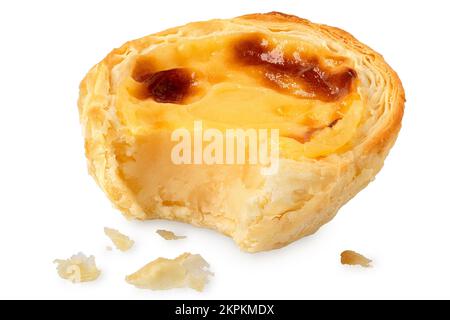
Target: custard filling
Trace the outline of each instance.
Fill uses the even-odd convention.
[[[186,207],[199,214],[208,213],[223,215],[222,225],[225,233],[233,228],[234,216],[245,209],[244,200],[250,198],[254,191],[261,187],[264,179],[253,165],[173,165],[170,152],[176,143],[171,140],[171,132],[182,127],[193,132],[195,122],[201,120],[204,129],[213,128],[224,132],[229,128],[279,129],[279,158],[298,160],[304,158],[316,159],[349,150],[361,119],[363,103],[358,92],[358,76],[350,59],[335,54],[325,47],[317,47],[286,34],[274,34],[269,37],[259,33],[232,33],[193,38],[169,38],[142,51],[133,57],[127,72],[116,87],[115,107],[119,118],[134,140],[132,147],[125,142],[116,142],[115,151],[120,167],[120,175],[135,194],[139,203],[145,212],[153,212],[159,208],[158,204],[173,203],[173,207]]]
[[[136,135],[145,135],[157,130],[173,130],[180,127],[192,129],[194,120],[202,120],[205,127],[221,129],[231,128],[280,129],[280,157],[296,159],[300,157],[321,158],[339,150],[349,142],[359,123],[361,116],[361,99],[357,91],[357,74],[349,60],[306,43],[300,43],[286,35],[271,36],[269,40],[263,34],[233,34],[219,37],[209,36],[199,39],[179,39],[160,44],[136,57],[130,73],[119,86],[117,108],[127,127]]]

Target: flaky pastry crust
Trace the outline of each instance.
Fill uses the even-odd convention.
[[[160,218],[187,222],[199,226],[215,229],[231,237],[245,251],[253,252],[278,248],[311,234],[335,216],[339,208],[366,186],[378,173],[399,132],[405,101],[404,91],[399,78],[380,55],[343,30],[311,22],[294,16],[274,12],[265,14],[251,14],[227,20],[215,20],[191,23],[128,42],[113,51],[103,60],[91,69],[81,84],[78,104],[90,173],[111,200],[126,217],[144,220]],[[203,95],[195,96],[192,101],[182,102],[178,96],[155,97],[142,108],[139,94],[131,98],[140,78],[132,74],[141,56],[153,56],[160,70],[194,65],[191,60],[199,59],[202,52],[225,50],[222,41],[236,41],[248,35],[257,35],[259,40],[277,41],[278,45],[286,42],[304,47],[305,52],[311,52],[323,60],[330,55],[332,68],[344,70],[337,61],[342,61],[349,71],[342,77],[329,78],[350,82],[341,96],[334,91],[324,91],[321,97],[297,97],[280,87],[267,87],[268,81],[259,83],[245,78],[241,82],[257,91],[277,101],[307,101],[315,106],[341,106],[346,97],[352,96],[348,107],[342,107],[341,118],[330,118],[331,124],[313,130],[326,130],[310,140],[310,134],[294,139],[285,138],[286,145],[293,146],[282,150],[279,171],[274,176],[260,176],[248,168],[204,168],[194,169],[169,167],[168,171],[161,167],[160,146],[167,137],[164,133],[182,123],[187,116],[180,109],[189,109],[193,105],[200,105],[194,116],[207,114],[208,110],[201,102],[208,106],[216,102],[214,86],[224,80],[213,80],[210,74],[207,78],[211,84],[201,88]],[[226,58],[222,64],[226,73],[234,67]],[[145,119],[150,119],[152,131],[148,131],[142,123]],[[145,177],[152,186],[144,188],[140,177]],[[145,115],[133,117],[130,112],[132,103],[137,113]],[[341,140],[328,137],[336,131]],[[339,147],[332,148],[319,139],[333,145],[339,142]],[[279,65],[271,64],[270,68],[279,71]],[[228,85],[238,77],[236,70]],[[157,99],[169,98],[170,105]],[[182,56],[181,60],[173,55],[175,51]],[[210,54],[203,61],[214,60]],[[200,51],[195,51],[198,46],[203,46]],[[181,50],[187,50],[183,57]]]

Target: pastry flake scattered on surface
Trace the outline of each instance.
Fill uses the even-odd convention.
[[[202,291],[205,285],[208,281],[208,277],[214,275],[209,270],[209,264],[198,254],[185,253],[174,259],[159,258],[149,263],[134,273],[126,277],[127,282],[139,288],[157,290],[165,290],[174,288],[189,287],[198,291]]]
[[[101,272],[97,267],[95,261],[95,257],[91,255],[92,256],[87,257],[81,252],[66,260],[60,259],[53,260],[55,261],[53,262],[58,264],[57,269],[58,274],[62,278],[73,282],[74,283],[93,281],[97,279]]]
[[[341,253],[341,264],[348,265],[359,265],[366,268],[371,266],[371,262],[373,261],[360,254],[354,251],[350,250],[346,250]]]
[[[104,230],[105,234],[109,237],[115,246],[115,247],[121,251],[126,251],[130,249],[134,244],[134,241],[132,240],[127,236],[119,232],[118,230],[105,227]]]
[[[185,236],[179,236],[174,233],[174,232],[166,230],[161,230],[161,229],[156,231],[160,236],[166,240],[175,240],[184,239],[187,237]]]

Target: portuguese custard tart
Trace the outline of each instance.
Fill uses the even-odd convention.
[[[274,12],[265,14],[253,14],[231,19],[191,23],[131,41],[114,50],[88,72],[80,87],[79,109],[90,173],[111,200],[127,218],[176,220],[214,229],[230,237],[245,251],[254,252],[279,248],[314,232],[335,215],[338,209],[368,184],[380,169],[400,129],[405,99],[400,79],[379,54],[340,29],[313,23],[294,16]],[[227,156],[236,148],[211,143],[232,130],[243,132],[272,132],[264,142],[276,153],[274,170],[263,171],[268,168],[263,162],[246,161],[256,149],[252,149],[249,136],[245,136],[244,162]],[[174,151],[182,141],[174,139],[174,133],[181,129],[175,136],[193,139],[179,152],[182,162],[174,158]],[[214,156],[213,161],[202,158],[208,147]],[[220,161],[220,156],[236,161]]]

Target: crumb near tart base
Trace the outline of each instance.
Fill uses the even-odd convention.
[[[165,290],[175,288],[188,287],[201,292],[208,281],[209,276],[214,275],[208,270],[209,264],[198,254],[185,253],[174,259],[159,258],[149,263],[134,273],[126,277],[126,282],[142,289]]]
[[[155,232],[164,239],[167,240],[175,240],[184,239],[187,237],[185,236],[179,236],[177,235],[173,232],[172,231],[159,229]]]
[[[358,265],[366,268],[371,267],[372,267],[371,262],[373,261],[369,259],[361,254],[351,250],[346,250],[341,253],[340,258],[341,256],[341,264],[346,265]]]
[[[105,226],[104,231],[105,235],[108,236],[115,246],[118,249],[123,252],[128,250],[134,245],[134,241],[132,240],[127,236],[118,231],[118,230],[106,227]]]
[[[53,262],[57,264],[57,269],[58,275],[62,278],[70,281],[73,283],[87,282],[96,280],[99,276],[101,272],[97,267],[95,261],[95,257],[91,255],[88,257],[81,252],[75,255],[74,255],[68,259],[57,259]]]

